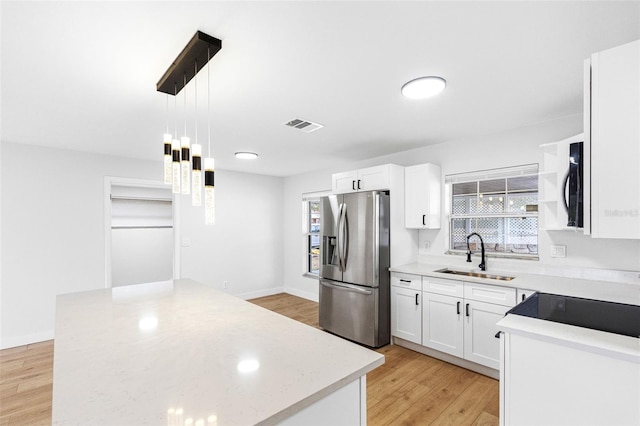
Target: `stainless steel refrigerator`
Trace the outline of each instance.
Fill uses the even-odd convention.
[[[350,340],[372,347],[383,346],[390,343],[390,276],[388,271],[390,259],[389,243],[390,239],[389,222],[389,193],[382,191],[367,192],[333,195],[321,198],[321,252],[319,306],[319,324],[321,328]]]

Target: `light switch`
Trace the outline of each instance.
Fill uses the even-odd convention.
[[[181,246],[184,247],[190,247],[190,239],[184,238],[183,238],[181,242]]]
[[[560,258],[566,258],[566,246],[564,245],[552,245],[551,248],[550,255],[551,257]]]

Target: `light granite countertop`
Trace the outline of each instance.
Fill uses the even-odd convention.
[[[140,424],[178,424],[190,419],[195,423],[225,425],[272,424],[287,418],[369,372],[385,362],[381,354],[190,280],[176,280],[172,282],[144,284],[63,295],[58,296],[54,355],[53,424],[111,425]]]
[[[515,277],[509,281],[435,272],[444,268],[480,273],[484,272],[476,268],[453,266],[444,264],[412,263],[406,265],[391,267],[389,271],[438,278],[477,283],[481,283],[547,293],[629,304],[640,305],[640,284],[613,282],[598,280],[594,280],[525,273],[496,269],[492,269],[485,272],[489,274]]]

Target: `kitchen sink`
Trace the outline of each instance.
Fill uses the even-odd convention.
[[[493,279],[497,280],[510,281],[514,279],[515,277],[510,276],[496,275],[481,273],[474,272],[453,270],[448,268],[444,268],[434,271],[434,272],[450,274],[460,275],[464,276],[482,278]]]

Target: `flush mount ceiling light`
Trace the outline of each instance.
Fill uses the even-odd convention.
[[[244,151],[246,152],[235,152],[235,157],[239,159],[249,160],[258,158],[258,154],[253,152],[248,152]]]
[[[423,99],[431,97],[441,92],[446,86],[446,82],[443,78],[436,76],[427,76],[423,77],[417,78],[408,82],[403,85],[401,91],[404,96],[410,99]]]

